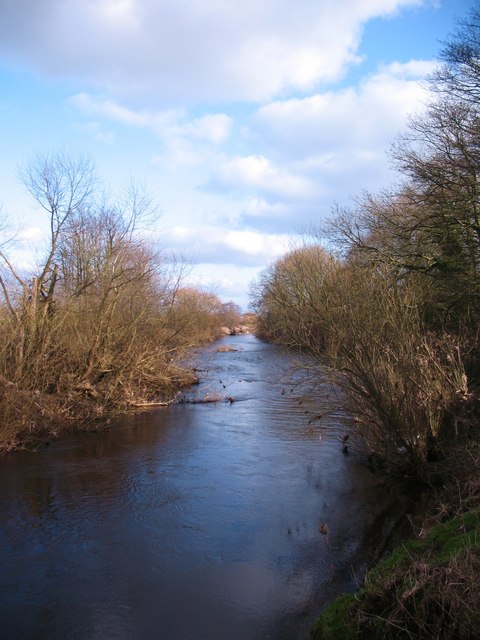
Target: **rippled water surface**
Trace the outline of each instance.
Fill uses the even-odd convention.
[[[355,456],[342,456],[339,437],[343,425],[333,416],[310,421],[322,412],[328,387],[312,392],[307,384],[293,385],[288,381],[289,358],[285,351],[248,336],[225,338],[199,357],[201,383],[186,394],[189,399],[218,395],[236,400],[207,404],[183,403],[138,416],[105,432],[76,434],[33,452],[22,452],[0,459],[0,635],[2,639],[228,640],[303,639],[318,610],[336,593],[355,585],[355,571],[360,571],[363,543],[386,499],[376,477],[362,467]],[[216,352],[218,345],[231,345],[235,352]],[[319,532],[321,522],[328,525],[328,539]]]

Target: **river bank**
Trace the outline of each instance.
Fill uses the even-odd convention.
[[[53,393],[37,390],[27,390],[5,379],[0,379],[0,403],[2,418],[2,424],[0,428],[0,454],[35,446],[40,443],[50,442],[72,431],[81,430],[103,430],[109,428],[114,421],[146,409],[150,405],[168,404],[179,391],[198,382],[195,372],[172,363],[165,363],[163,372],[154,393],[141,388],[131,392],[120,395],[117,389],[113,392],[106,383],[93,384],[86,380],[59,388]]]
[[[0,454],[51,441],[70,431],[81,430],[102,430],[110,427],[116,421],[129,415],[171,403],[181,391],[199,382],[193,365],[189,364],[192,354],[200,347],[206,347],[223,336],[248,334],[252,331],[254,320],[253,314],[245,314],[229,326],[222,325],[223,317],[206,311],[201,319],[198,312],[192,318],[200,324],[193,329],[186,327],[178,328],[177,324],[184,321],[176,308],[175,327],[168,331],[176,336],[167,338],[162,334],[137,366],[144,365],[145,369],[136,373],[134,366],[128,368],[130,353],[116,353],[116,361],[103,362],[99,371],[82,374],[83,366],[77,369],[71,363],[71,369],[67,371],[52,364],[50,373],[52,380],[47,386],[42,380],[32,383],[31,379],[12,380],[0,373]]]
[[[312,631],[311,640],[352,640],[356,638],[384,638],[397,640],[415,638],[435,639],[454,638],[478,638],[480,619],[480,581],[478,541],[480,537],[480,509],[476,508],[436,526],[420,539],[409,540],[395,550],[387,560],[368,573],[363,588],[356,594],[345,595],[337,599],[323,614]]]
[[[424,495],[411,515],[412,531],[379,562],[370,567],[358,592],[341,595],[325,609],[311,630],[311,640],[360,640],[374,637],[396,640],[410,640],[418,637],[427,640],[464,640],[480,638],[480,442],[473,438],[467,443],[460,444],[450,455],[451,472],[425,491]]]

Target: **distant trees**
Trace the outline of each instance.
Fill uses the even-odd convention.
[[[286,255],[278,260],[260,276],[252,291],[252,303],[259,317],[259,333],[277,342],[288,346],[301,348],[306,346],[320,350],[323,348],[324,339],[322,325],[326,307],[329,303],[328,296],[329,277],[336,267],[336,260],[320,246],[307,245],[289,251]]]
[[[220,300],[192,290],[189,297],[181,287],[182,266],[164,258],[150,243],[143,232],[145,222],[151,212],[151,202],[139,188],[131,187],[121,200],[111,201],[100,193],[93,163],[83,156],[71,156],[61,153],[48,156],[38,156],[22,168],[21,177],[25,186],[49,219],[49,233],[45,253],[36,270],[29,274],[20,273],[8,253],[8,246],[0,247],[0,288],[4,298],[0,310],[0,422],[0,446],[12,445],[28,433],[70,420],[82,422],[112,415],[148,400],[166,398],[181,385],[193,379],[191,374],[176,365],[176,361],[190,347],[219,335],[222,312]]]
[[[222,326],[227,328],[232,329],[239,325],[241,323],[243,315],[240,306],[232,301],[221,304],[220,310],[220,314],[222,321]]]
[[[208,340],[211,335],[219,331],[219,326],[223,325],[222,310],[222,304],[219,298],[213,293],[192,287],[183,287],[178,290],[170,315],[172,324],[178,332],[190,337],[190,342],[189,347],[194,346],[203,341]]]

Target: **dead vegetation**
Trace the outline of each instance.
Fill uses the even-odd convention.
[[[203,396],[199,397],[191,397],[193,398],[182,396],[176,400],[176,404],[208,404],[217,403],[222,401],[222,396],[219,394],[211,394],[207,393]]]
[[[388,639],[409,640],[420,638],[457,639],[475,638],[480,624],[480,521],[478,511],[472,511],[468,517],[454,519],[433,529],[426,540],[407,544],[392,557],[387,565],[367,577],[363,593],[358,597],[362,604],[357,611],[351,613],[357,632],[355,637],[380,637]]]
[[[21,273],[10,256],[15,238],[0,247],[0,427],[0,451],[16,448],[42,432],[57,434],[61,429],[98,425],[115,416],[153,404],[168,402],[180,388],[196,381],[195,374],[178,364],[189,349],[217,338],[226,318],[233,319],[233,305],[223,305],[214,294],[182,286],[183,265],[171,256],[163,255],[146,238],[145,230],[154,212],[150,201],[143,191],[132,185],[118,201],[112,201],[100,193],[92,162],[85,158],[58,154],[34,158],[21,172],[22,180],[42,213],[48,217],[50,232],[45,253],[32,273]]]
[[[400,545],[384,561],[368,572],[363,585],[358,593],[344,596],[336,601],[322,614],[312,632],[312,640],[345,640],[379,638],[395,640],[470,640],[477,637],[480,626],[480,473],[480,444],[476,441],[459,445],[440,471],[442,480],[428,496],[428,501],[419,506],[413,520],[416,536]]]

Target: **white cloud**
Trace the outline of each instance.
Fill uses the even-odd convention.
[[[288,248],[291,238],[288,234],[262,233],[256,231],[228,229],[214,226],[194,227],[177,226],[159,235],[161,242],[169,248],[176,248],[188,247],[188,257],[192,263],[197,264],[207,263],[216,264],[233,264],[248,267],[258,267],[266,264],[283,253]]]
[[[300,198],[313,197],[316,192],[314,185],[307,179],[276,166],[268,158],[258,155],[238,156],[227,161],[219,167],[215,175],[208,184],[217,188],[248,190],[272,195],[278,198]]]
[[[251,282],[256,279],[259,273],[259,268],[255,267],[227,264],[223,264],[219,274],[218,264],[210,263],[204,263],[194,266],[186,278],[185,284],[189,285],[198,286],[205,288],[220,296],[223,301],[234,300],[246,311],[249,305],[248,289]]]
[[[177,126],[178,121],[183,113],[172,110],[161,112],[151,112],[144,110],[136,111],[124,106],[113,100],[104,98],[95,98],[88,94],[84,93],[79,93],[70,97],[68,101],[69,104],[84,114],[91,115],[100,116],[115,122],[130,126],[149,128],[158,133],[165,131],[173,126]]]
[[[100,3],[87,5],[87,10],[91,11],[94,18],[107,22],[119,30],[126,30],[132,28],[132,24],[138,26],[138,20],[135,11],[135,4],[134,0],[105,0]]]
[[[397,133],[405,127],[406,116],[420,109],[426,100],[427,94],[418,81],[433,69],[430,62],[414,61],[405,64],[395,63],[370,76],[358,86],[295,99],[278,100],[262,107],[254,114],[242,140],[258,153],[242,156],[234,156],[218,165],[207,185],[211,191],[225,191],[241,201],[241,217],[250,227],[267,232],[280,231],[287,232],[300,231],[316,221],[329,215],[335,202],[346,204],[364,189],[375,191],[393,182],[396,178],[385,153]]]
[[[271,203],[260,197],[254,197],[247,202],[244,207],[244,212],[245,214],[254,218],[268,218],[276,220],[278,222],[279,218],[283,218],[289,215],[291,209],[283,203]]]
[[[166,148],[162,154],[155,155],[152,159],[152,164],[162,167],[163,169],[180,168],[191,168],[201,165],[204,158],[203,154],[194,149],[192,145],[189,141],[182,138],[169,138],[166,143]]]
[[[282,101],[275,101],[260,108],[254,119],[253,129],[257,136],[264,136],[277,152],[281,150],[291,158],[298,157],[321,156],[325,165],[333,167],[345,150],[360,149],[365,151],[385,149],[391,142],[394,135],[405,126],[406,116],[418,110],[428,95],[419,83],[420,75],[432,69],[432,64],[417,61],[403,65],[395,64],[368,78],[357,88],[350,87],[342,90]]]
[[[232,119],[228,116],[224,114],[208,114],[200,118],[195,119],[181,127],[178,128],[178,134],[190,136],[215,144],[223,144],[228,138],[231,131]]]
[[[29,242],[33,242],[42,240],[43,235],[43,230],[38,227],[31,226],[24,228],[18,233],[17,238],[19,241],[28,243]]]
[[[406,79],[411,78],[416,79],[425,77],[432,73],[439,66],[437,62],[424,60],[411,60],[405,63],[395,62],[382,66],[380,70],[382,74],[389,76],[393,76]]]
[[[85,93],[79,93],[69,97],[68,104],[87,116],[97,116],[123,125],[149,129],[157,135],[167,139],[184,137],[197,140],[215,145],[220,145],[226,142],[231,132],[232,119],[224,113],[208,113],[201,117],[189,120],[184,110],[149,111],[145,110],[135,110],[110,99],[94,97]]]
[[[307,228],[311,222],[328,215],[335,201],[344,203],[364,189],[376,191],[391,182],[394,177],[385,154],[395,134],[404,127],[406,115],[417,110],[427,95],[417,81],[433,69],[429,61],[415,60],[383,66],[357,86],[316,94],[301,98],[277,100],[261,107],[248,120],[248,114],[242,113],[242,123],[223,113],[209,113],[190,118],[186,110],[151,111],[129,108],[119,102],[82,93],[72,97],[70,103],[87,116],[150,130],[161,140],[162,145],[151,161],[159,167],[158,181],[173,180],[178,186],[170,207],[174,212],[182,196],[179,175],[189,182],[190,196],[185,192],[184,219],[202,219],[207,224],[223,224],[227,229],[243,224],[260,232],[293,232]],[[180,224],[176,213],[170,217],[174,224]],[[244,155],[235,154],[233,149],[245,150]],[[242,125],[244,135],[238,136]]]
[[[19,3],[0,0],[0,54],[7,59],[53,76],[76,78],[119,96],[154,96],[163,103],[177,104],[181,101],[210,102],[218,100],[264,101],[289,91],[310,91],[320,83],[336,81],[348,66],[358,60],[356,53],[363,25],[371,18],[392,15],[401,8],[425,4],[428,0],[307,0],[246,0],[240,4],[235,0],[109,0],[23,0]]]
[[[89,121],[79,127],[99,141],[108,144],[113,144],[115,140],[115,136],[113,132],[104,130],[102,126],[99,122],[93,121]]]
[[[291,235],[326,215],[335,201],[345,202],[364,188],[376,190],[392,180],[384,150],[404,126],[406,114],[417,111],[425,95],[416,80],[433,70],[430,62],[421,60],[388,63],[357,86],[335,90],[334,83],[344,77],[349,66],[359,64],[358,53],[363,26],[370,18],[392,16],[402,8],[430,3],[434,0],[277,0],[95,0],[20,0],[0,0],[0,59],[5,69],[11,64],[67,81],[76,93],[68,102],[75,111],[76,129],[90,133],[87,142],[114,173],[126,157],[132,171],[137,171],[159,191],[165,212],[160,225],[171,230],[160,233],[161,245],[187,247],[197,274],[218,273],[225,287],[233,291],[248,276],[282,254],[291,243]],[[61,129],[59,136],[72,134]]]

